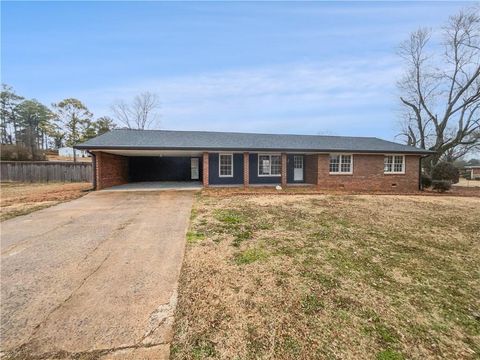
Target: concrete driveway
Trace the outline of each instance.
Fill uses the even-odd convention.
[[[160,359],[168,357],[172,330],[173,314],[176,303],[176,289],[184,251],[185,237],[194,193],[184,192],[96,192],[79,199],[1,223],[1,342],[3,357],[19,359],[39,358],[114,359]]]

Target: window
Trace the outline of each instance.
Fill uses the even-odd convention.
[[[403,155],[386,155],[384,158],[384,173],[404,173],[405,167],[405,159]]]
[[[299,156],[295,155],[294,158],[294,169],[303,169],[303,156]]]
[[[219,154],[219,177],[233,177],[233,154]]]
[[[258,176],[281,176],[281,155],[258,155]]]
[[[352,168],[352,155],[330,155],[330,165],[329,169],[330,173],[337,174],[351,174],[353,173]]]

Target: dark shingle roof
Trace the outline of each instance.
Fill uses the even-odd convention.
[[[146,149],[201,150],[234,150],[257,151],[316,151],[373,152],[383,153],[387,152],[425,154],[431,153],[429,151],[372,137],[356,137],[309,135],[291,135],[223,132],[191,131],[145,130],[116,129],[78,145],[76,149]]]

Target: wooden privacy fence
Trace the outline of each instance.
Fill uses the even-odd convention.
[[[1,181],[39,182],[92,182],[92,163],[57,162],[39,161],[0,161],[0,177]]]

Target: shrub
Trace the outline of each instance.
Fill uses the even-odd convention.
[[[459,171],[452,163],[446,162],[440,162],[433,168],[432,173],[432,179],[435,180],[447,180],[451,182],[451,184],[453,184],[458,183],[459,179]]]
[[[430,176],[426,175],[423,174],[421,177],[421,182],[422,188],[428,188],[432,186],[432,178]]]
[[[447,180],[433,180],[432,183],[433,189],[438,191],[439,192],[443,192],[447,191],[451,189],[451,181]]]

